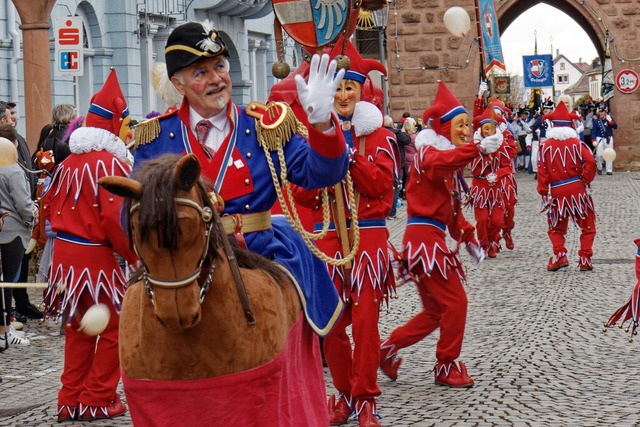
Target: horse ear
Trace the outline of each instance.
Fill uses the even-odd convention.
[[[200,177],[201,168],[197,158],[193,153],[180,158],[176,165],[174,173],[174,182],[177,187],[184,191],[189,191]]]
[[[118,176],[105,176],[98,179],[98,184],[110,192],[125,198],[129,198],[139,200],[142,196],[142,187],[141,183],[129,178]]]

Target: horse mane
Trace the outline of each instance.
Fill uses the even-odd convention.
[[[130,223],[130,209],[133,204],[139,202],[138,215],[140,239],[143,244],[147,241],[151,232],[155,232],[160,246],[170,250],[176,250],[180,231],[178,227],[176,205],[174,201],[176,190],[174,183],[174,169],[181,156],[172,154],[168,154],[148,161],[134,174],[133,178],[142,184],[143,191],[140,200],[126,199],[123,206],[123,223],[125,230],[131,230]],[[286,283],[288,279],[283,271],[274,262],[263,256],[242,248],[238,243],[233,235],[226,237],[229,241],[240,268],[255,269],[262,269],[270,275],[280,284]],[[202,176],[196,183],[198,193],[204,205],[212,209],[215,216],[209,244],[208,256],[205,262],[206,268],[219,258],[218,250],[223,244],[222,239],[225,235],[224,231],[219,229],[217,222],[218,212],[208,195],[213,189],[213,185]],[[134,283],[139,280],[143,271],[142,267],[131,276],[130,283]],[[133,237],[129,231],[130,244],[133,244]]]

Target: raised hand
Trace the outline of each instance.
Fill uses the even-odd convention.
[[[343,78],[345,70],[341,69],[336,73],[337,64],[335,60],[329,60],[329,56],[325,54],[321,58],[316,53],[311,60],[308,80],[306,83],[302,76],[296,74],[295,78],[300,102],[307,115],[309,123],[324,130],[330,127],[331,123],[331,113],[333,109],[335,93]]]

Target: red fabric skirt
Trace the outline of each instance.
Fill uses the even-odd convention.
[[[285,346],[280,354],[265,365],[246,371],[209,379],[177,381],[145,380],[129,378],[122,374],[124,388],[132,420],[135,426],[231,426],[238,427],[261,426],[325,426],[329,424],[326,403],[326,391],[318,340],[302,314],[289,333]]]

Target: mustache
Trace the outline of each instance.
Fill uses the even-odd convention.
[[[206,89],[205,94],[208,95],[213,93],[218,92],[226,88],[227,86],[227,84],[223,82],[219,83],[220,84],[210,86]]]

